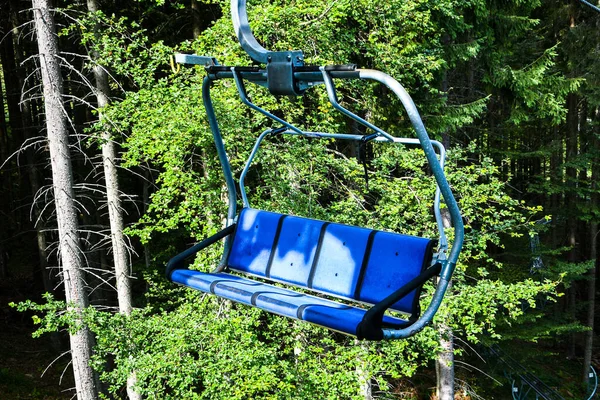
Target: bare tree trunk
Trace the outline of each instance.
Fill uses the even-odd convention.
[[[193,21],[192,27],[192,31],[193,39],[197,39],[201,33],[201,23],[202,19],[200,13],[200,7],[197,0],[191,0],[192,21]]]
[[[444,320],[437,327],[439,338],[439,343],[440,349],[437,356],[436,363],[436,394],[438,400],[454,400],[454,349],[453,334],[452,330]],[[451,228],[451,220],[449,212],[443,208],[442,215],[444,228]],[[447,150],[450,146],[450,137],[447,131],[442,133],[442,143]],[[445,71],[442,83],[442,92],[447,94],[449,87],[447,74]],[[449,44],[451,40],[447,35],[443,39],[445,43]],[[451,291],[451,282],[447,290]]]
[[[117,168],[117,161],[115,144],[109,131],[103,131],[102,136],[102,150],[104,173],[105,177],[112,244],[117,286],[119,310],[126,315],[131,314],[132,308],[131,292],[128,263],[128,255],[123,231],[124,229],[119,192]],[[102,119],[102,109],[108,105],[110,92],[107,72],[101,65],[95,65],[93,69],[96,83],[96,94],[100,119]],[[87,0],[88,10],[93,13],[98,11],[97,0]]]
[[[49,0],[32,0],[39,55],[39,61],[42,78],[48,142],[51,161],[54,195],[59,237],[59,246],[67,305],[78,315],[87,307],[88,302],[84,278],[84,263],[80,248],[79,228],[74,200],[73,179],[66,117],[62,101],[63,85],[60,67],[57,57],[58,51],[56,28],[50,9]],[[90,331],[84,326],[74,333],[70,333],[72,360],[76,389],[78,399],[91,400],[98,397],[94,372],[89,365],[92,351],[92,337]]]
[[[440,340],[439,344],[440,348],[436,362],[436,371],[437,381],[436,390],[437,400],[454,400],[454,347],[453,334],[452,330],[444,320],[437,327]],[[451,226],[451,221],[449,213],[444,208],[442,214],[444,227],[447,228]],[[451,291],[451,282],[447,290]]]
[[[554,132],[553,145],[551,146],[552,150],[550,161],[550,183],[559,187],[564,184],[564,173],[562,165],[564,161],[564,143],[561,132],[558,127],[554,127]],[[562,198],[562,194],[557,192],[548,196],[550,201],[552,213],[552,220],[556,225],[560,219],[561,210],[565,205]],[[555,248],[561,245],[561,240],[559,236],[562,230],[558,229],[552,229],[552,247]]]
[[[123,315],[130,315],[132,311],[132,296],[129,272],[127,247],[125,241],[123,220],[118,181],[116,147],[110,132],[107,130],[102,133],[102,154],[107,196],[107,203],[109,214],[111,236],[119,310]],[[93,69],[96,85],[96,94],[99,111],[99,119],[103,118],[102,109],[109,105],[110,99],[110,92],[108,75],[103,66],[96,64]],[[141,399],[141,395],[134,390],[137,380],[135,371],[132,372],[127,381],[127,394],[130,399]],[[95,13],[99,11],[97,0],[87,0],[88,12]],[[97,37],[99,27],[97,22],[94,29]],[[96,51],[92,56],[96,60],[98,56]]]
[[[0,110],[2,110],[0,113],[0,163],[4,163],[8,156],[8,136],[6,120],[4,109],[4,97],[1,78],[0,80]],[[4,256],[5,252],[1,243],[9,236],[5,229],[0,234],[0,279],[4,279],[8,277],[8,267]],[[9,192],[10,187],[6,178],[9,174],[4,171],[0,170],[0,192]],[[3,205],[0,201],[0,206]],[[3,206],[1,209],[5,209]]]
[[[438,325],[438,332],[440,336],[440,350],[436,362],[437,386],[436,392],[438,400],[454,400],[454,350],[453,333],[451,328],[444,323]]]
[[[596,284],[596,269],[598,266],[597,247],[598,239],[598,220],[592,219],[589,226],[590,254],[590,258],[593,264],[588,274],[588,279],[587,298],[588,304],[586,320],[586,324],[590,330],[585,333],[584,348],[584,356],[583,381],[584,387],[588,382],[588,375],[590,370],[593,348],[594,325]],[[600,201],[598,180],[600,179],[600,161],[598,155],[594,154],[591,168],[592,170],[590,207],[597,207]],[[593,133],[591,136],[590,151],[599,148],[600,142]],[[600,110],[596,109],[594,119],[598,120]]]
[[[372,392],[372,378],[370,373],[365,368],[367,367],[366,363],[362,357],[358,354],[357,366],[355,370],[356,374],[358,378],[359,388],[361,397],[365,400],[373,400],[374,398]],[[355,345],[361,347],[362,353],[367,354],[368,352],[368,347],[363,343],[355,339]]]
[[[150,181],[152,178],[152,174],[148,170],[144,170],[144,179],[142,192],[143,205],[142,209],[144,214],[146,214],[150,200]],[[149,268],[151,264],[151,252],[149,244],[145,242],[144,247],[144,259],[146,268]]]
[[[578,96],[574,93],[570,93],[567,98],[567,135],[565,144],[566,154],[566,181],[567,191],[565,196],[565,200],[567,208],[567,244],[570,248],[568,258],[568,262],[575,263],[579,261],[577,243],[578,239],[577,224],[577,216],[574,214],[577,206],[577,197],[576,193],[577,187],[577,170],[573,166],[569,166],[569,163],[575,163],[578,153],[579,119]],[[572,318],[576,319],[577,288],[578,283],[574,280],[568,290],[568,312]],[[576,334],[571,333],[567,350],[567,357],[573,360],[576,356],[576,347],[577,339]]]
[[[4,110],[5,108],[4,93],[2,81],[0,78],[0,105],[2,112],[0,112],[0,162],[4,162],[8,157],[8,134],[6,116]]]

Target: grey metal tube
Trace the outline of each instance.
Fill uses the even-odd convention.
[[[594,387],[591,394],[589,396],[587,400],[589,400],[593,399],[597,391],[598,383],[598,377],[595,370],[591,364],[590,366],[591,374],[594,379]]]
[[[415,105],[411,98],[404,88],[394,79],[390,76],[382,72],[374,70],[359,70],[360,77],[363,79],[369,79],[377,81],[385,85],[396,94],[401,101],[406,110],[427,158],[442,195],[449,210],[452,222],[454,226],[455,236],[448,260],[451,268],[441,272],[441,276],[449,281],[463,244],[464,238],[464,227],[461,214],[451,189],[438,160],[421,118]]]
[[[267,63],[268,50],[258,43],[249,26],[246,4],[246,0],[231,0],[231,12],[234,29],[237,37],[242,47],[254,61],[255,61],[265,64]]]
[[[271,129],[267,129],[260,135],[255,144],[248,158],[244,168],[240,176],[239,182],[240,192],[242,197],[243,207],[250,207],[249,202],[247,198],[245,187],[245,178],[251,164],[258,150],[261,143],[264,138],[274,130]]]
[[[434,212],[436,220],[440,234],[439,251],[438,256],[438,260],[442,259],[439,257],[444,257],[446,251],[448,247],[448,244],[444,229],[444,225],[440,207],[440,200],[441,192],[439,184],[436,186],[436,190],[434,200]],[[432,145],[438,149],[440,156],[439,163],[443,172],[445,166],[446,152],[444,145],[440,141],[431,140]]]
[[[228,191],[228,203],[227,226],[233,225],[236,217],[236,198],[237,194],[233,177],[221,134],[219,129],[210,94],[210,89],[212,82],[209,77],[205,77],[203,81],[202,90],[203,101],[216,148],[217,152],[225,179]],[[231,236],[228,236],[225,242],[225,248],[219,264],[216,270],[220,270],[224,267],[231,243]]]
[[[407,328],[401,329],[383,329],[384,339],[398,339],[411,336],[425,328],[432,320],[439,307],[447,289],[464,241],[464,227],[461,214],[456,201],[451,191],[435,152],[414,102],[403,87],[392,77],[382,72],[373,70],[359,70],[360,77],[377,81],[385,85],[397,95],[405,108],[428,160],[436,181],[450,213],[455,233],[454,241],[448,259],[443,262],[439,280],[430,305],[417,321]]]
[[[390,140],[394,140],[394,137],[386,132],[343,107],[339,104],[333,82],[327,71],[326,72],[325,67],[321,66],[320,68],[323,78],[330,103],[339,111],[343,114],[356,121],[360,124],[374,131],[380,135],[384,136]]]
[[[314,86],[323,83],[322,73],[319,71],[304,71],[300,72],[294,72],[294,77],[297,81],[306,83],[310,86]],[[238,71],[242,78],[249,81],[266,87],[267,83],[267,77],[266,70],[259,70],[255,71]],[[358,72],[354,71],[327,71],[332,78],[339,79],[358,79]],[[218,71],[208,71],[211,78],[215,80],[220,79],[230,79],[234,76],[231,71],[220,70]]]
[[[233,77],[241,99],[244,104],[268,117],[269,118],[289,128],[301,134],[304,132],[298,128],[284,120],[274,115],[251,102],[248,98],[242,79],[239,74],[233,66],[231,70],[233,74]]]
[[[383,329],[383,336],[385,340],[406,338],[412,336],[421,331],[428,325],[431,323],[440,306],[449,284],[448,280],[444,278],[440,278],[437,283],[437,287],[434,293],[429,306],[426,310],[420,317],[418,320],[408,327],[403,329]]]

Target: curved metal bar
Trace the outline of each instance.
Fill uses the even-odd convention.
[[[590,400],[594,398],[596,394],[598,385],[598,377],[595,370],[592,365],[590,365],[590,369],[591,371],[589,375],[590,378],[593,378],[594,382],[594,386],[592,391],[590,395],[588,396],[587,400]]]
[[[398,142],[397,138],[391,135],[348,110],[339,104],[332,78],[322,65],[319,69],[322,74],[329,100],[336,109],[357,122],[366,127],[371,129],[391,141]],[[437,256],[434,258],[433,263],[445,259],[445,252],[449,246],[445,234],[443,220],[440,209],[440,188],[437,184],[434,202],[434,213],[440,234],[439,249]],[[440,164],[443,171],[445,159],[445,148],[439,141],[431,141],[432,145],[438,148],[440,155]],[[411,143],[408,140],[401,143]],[[421,143],[418,139],[415,144]]]
[[[336,95],[335,86],[331,77],[325,67],[321,66],[320,70],[322,74],[329,100],[334,107],[345,115],[366,127],[371,129],[391,141],[398,142],[396,138],[374,125],[353,113],[340,105]],[[400,88],[404,95],[402,96],[398,95],[410,116],[411,113],[417,117],[418,121],[411,120],[416,131],[419,124],[427,140],[432,145],[438,148],[440,154],[440,158],[439,162],[442,170],[442,177],[445,160],[445,149],[442,143],[430,140],[426,132],[418,112],[412,100],[400,84],[388,75],[378,71],[368,70],[358,70],[360,78],[369,79],[374,79],[361,75],[365,71],[372,71],[388,77],[384,80],[393,80]],[[432,260],[434,263],[443,259],[448,246],[447,240],[445,234],[443,220],[440,209],[440,185],[438,180],[434,202],[434,213],[440,234],[439,250],[437,259]],[[422,144],[423,140],[420,135],[417,144]],[[415,110],[408,111],[411,106]],[[414,122],[419,122],[416,126]],[[410,143],[406,141],[402,143]],[[406,99],[410,100],[407,103]]]
[[[386,132],[343,107],[339,104],[336,93],[334,85],[332,79],[329,75],[328,71],[326,71],[324,66],[322,66],[319,68],[322,74],[329,100],[334,107],[335,108],[342,113],[362,125],[368,128],[392,141],[394,140],[394,137]]]
[[[439,185],[436,185],[436,189],[434,201],[434,213],[438,227],[439,235],[438,255],[432,260],[432,264],[445,259],[445,253],[448,247],[448,242],[445,234],[443,221],[440,210],[440,190]],[[245,178],[252,162],[263,140],[268,134],[274,131],[271,129],[267,129],[260,135],[255,144],[240,176],[239,186],[244,208],[249,206],[249,202],[247,198],[245,187]],[[303,131],[288,130],[279,132],[283,134],[297,135],[315,138],[325,138],[360,141],[366,136],[362,135],[339,133],[313,132]],[[442,143],[432,139],[431,144],[439,151],[439,163],[443,171],[445,165],[446,151]],[[420,140],[413,138],[403,138],[393,137],[392,143],[420,145]],[[386,138],[382,136],[374,139],[379,142],[391,142]]]
[[[323,83],[322,72],[318,71],[295,71],[293,75],[294,79],[310,87]],[[265,69],[258,69],[254,71],[239,71],[240,75],[244,79],[262,86],[267,87],[267,73]],[[332,78],[341,79],[358,79],[358,71],[340,71],[333,70],[327,72]],[[233,77],[230,69],[221,68],[217,70],[208,70],[207,72],[212,79],[230,79]]]
[[[197,253],[201,250],[211,245],[233,233],[236,225],[232,224],[215,234],[205,239],[181,253],[173,257],[168,261],[166,269],[166,275],[169,280],[171,280],[171,276],[174,270],[185,268],[184,261]]]
[[[239,184],[240,191],[242,198],[243,208],[250,207],[245,188],[245,178],[247,173],[254,158],[258,151],[260,145],[263,139],[269,134],[274,131],[271,129],[267,129],[260,135],[255,144],[248,158],[244,168],[240,175]]]
[[[578,0],[582,3],[588,6],[597,12],[600,12],[600,8],[596,6],[585,0]]]
[[[202,96],[208,119],[219,159],[225,179],[228,191],[228,205],[227,226],[233,225],[236,217],[236,199],[237,195],[234,181],[229,161],[226,152],[214,110],[210,93],[210,88],[213,82],[209,77],[205,77],[203,81],[202,90]],[[225,243],[225,248],[217,269],[220,270],[224,268],[231,243],[231,236],[228,236]]]
[[[231,12],[234,29],[237,37],[242,47],[254,61],[266,64],[269,52],[261,45],[258,42],[251,31],[248,20],[246,4],[246,0],[231,0]]]
[[[430,165],[438,186],[449,210],[455,233],[454,241],[447,260],[442,262],[442,269],[439,280],[430,305],[417,321],[407,328],[401,329],[383,329],[384,339],[398,339],[411,336],[425,328],[432,320],[439,307],[447,289],[464,241],[464,227],[461,214],[433,147],[417,109],[414,103],[402,85],[390,76],[382,72],[373,70],[359,70],[359,74],[362,79],[369,79],[377,81],[385,85],[397,95],[405,108]]]
[[[243,81],[235,67],[232,67],[231,70],[233,73],[233,77],[241,99],[244,104],[253,109],[261,113],[267,117],[277,122],[298,133],[301,134],[304,132],[298,128],[284,120],[276,116],[256,105],[249,100],[247,95]]]
[[[449,210],[452,222],[454,226],[455,236],[452,248],[448,260],[450,264],[455,264],[462,247],[464,239],[464,227],[461,214],[456,201],[433,148],[432,142],[429,138],[421,118],[415,105],[411,98],[402,85],[390,76],[382,72],[373,70],[359,70],[361,79],[369,79],[377,81],[385,85],[396,94],[401,101],[406,110],[427,158],[442,195]],[[453,270],[449,270],[447,274],[442,273],[443,277],[449,280]]]
[[[436,189],[434,200],[434,213],[440,234],[440,240],[438,246],[438,254],[434,258],[433,262],[445,260],[445,254],[448,248],[448,242],[445,233],[445,229],[441,213],[440,202],[441,192],[439,183],[437,184]],[[445,165],[446,154],[446,150],[444,146],[441,142],[432,139],[431,144],[438,149],[440,155],[439,162],[443,172]]]

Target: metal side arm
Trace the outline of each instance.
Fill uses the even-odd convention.
[[[411,326],[401,329],[382,329],[383,339],[397,339],[409,337],[420,331],[432,321],[434,316],[439,308],[447,290],[460,253],[462,249],[464,238],[464,227],[460,210],[449,185],[418,111],[413,101],[402,85],[390,76],[382,72],[374,70],[359,70],[360,79],[368,79],[377,81],[385,85],[398,96],[406,111],[428,160],[429,164],[441,193],[448,208],[454,229],[454,239],[447,260],[440,261],[441,265],[440,277],[437,286],[430,304],[423,314]]]
[[[183,264],[186,259],[196,254],[200,251],[209,246],[226,237],[235,231],[236,224],[232,224],[224,229],[186,250],[175,256],[171,258],[167,264],[166,271],[166,275],[168,279],[170,279],[172,272],[177,269],[183,269]]]
[[[375,340],[384,340],[383,319],[385,311],[402,298],[414,290],[422,286],[426,281],[439,274],[441,270],[441,264],[438,263],[424,271],[418,276],[413,279],[378,303],[372,306],[365,314],[361,322],[357,328],[357,336],[360,339]]]

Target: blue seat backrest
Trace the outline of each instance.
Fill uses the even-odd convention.
[[[420,274],[429,264],[432,254],[433,240],[310,219],[245,208],[240,213],[228,260],[228,267],[234,270],[306,288],[344,298],[375,304]],[[417,313],[419,291],[415,290],[390,307],[401,312]]]

